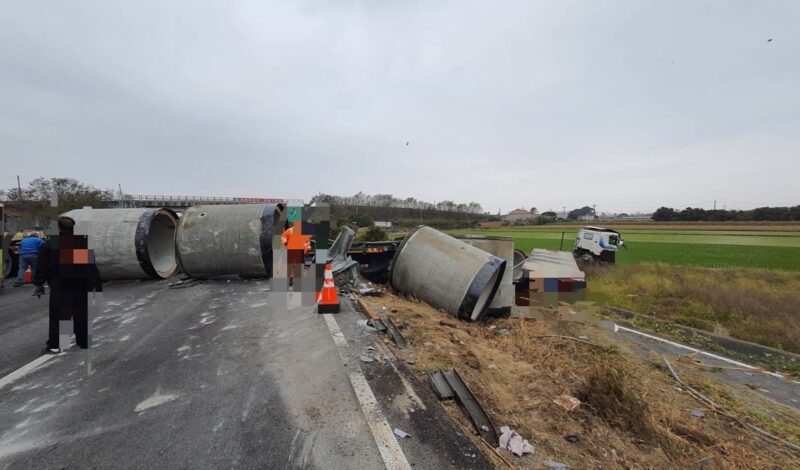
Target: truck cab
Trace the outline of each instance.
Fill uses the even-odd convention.
[[[615,263],[615,253],[624,245],[624,241],[620,233],[614,230],[601,227],[591,226],[587,226],[578,231],[573,252],[578,256],[589,254],[604,261]]]

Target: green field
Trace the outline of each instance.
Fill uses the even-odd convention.
[[[659,262],[682,266],[721,267],[744,267],[800,271],[800,231],[718,230],[693,230],[646,228],[623,228],[619,228],[629,249],[622,249],[617,255],[617,264],[632,264],[646,262]],[[562,233],[564,232],[563,250],[572,250],[577,228],[520,227],[504,228],[497,229],[456,230],[448,233],[484,236],[505,236],[514,238],[516,247],[528,253],[534,248],[559,249]]]

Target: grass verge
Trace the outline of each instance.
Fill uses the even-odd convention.
[[[728,268],[720,269],[680,267],[663,264],[619,265],[590,272],[588,299],[600,304],[608,304],[699,329],[800,354],[800,273],[743,268]]]

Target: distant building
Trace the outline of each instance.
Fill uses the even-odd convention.
[[[392,226],[392,222],[390,221],[375,221],[374,224],[374,226],[384,228],[391,228]]]
[[[502,220],[511,221],[516,221],[528,219],[532,217],[530,211],[525,209],[519,208],[521,209],[516,209],[512,211],[507,214],[502,216]]]

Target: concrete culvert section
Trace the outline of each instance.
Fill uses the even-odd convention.
[[[505,267],[506,261],[471,245],[427,226],[418,226],[409,233],[402,242],[393,258],[389,276],[390,283],[395,290],[411,295],[437,308],[443,309],[452,315],[464,320],[480,320],[485,314],[500,285]]]
[[[244,277],[271,277],[273,262],[273,235],[280,236],[282,232],[281,221],[283,206],[278,204],[243,204],[239,205],[219,205],[195,206],[188,209],[183,213],[178,224],[176,243],[179,265],[184,273],[195,278],[206,278],[229,275],[238,275]]]
[[[161,208],[132,208],[128,209],[78,209],[63,214],[74,219],[77,223],[76,232],[87,229],[89,237],[89,247],[94,250],[96,262],[101,278],[105,280],[134,279],[161,279],[170,277],[177,270],[177,262],[174,249],[177,217],[172,210]]]
[[[505,260],[506,262],[498,289],[488,307],[487,314],[491,316],[498,316],[509,315],[514,301],[515,292],[513,282],[513,270],[515,256],[514,251],[514,242],[512,238],[508,237],[487,237],[466,236],[457,238],[490,254],[494,255]]]

